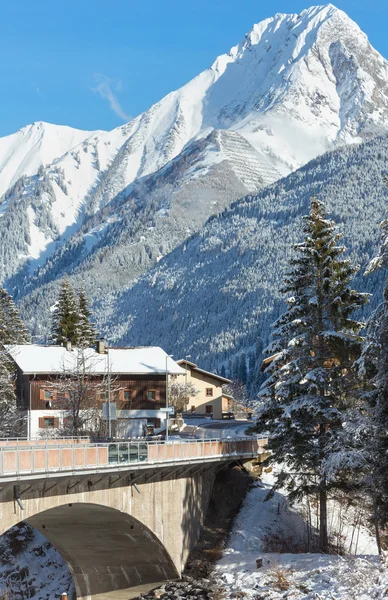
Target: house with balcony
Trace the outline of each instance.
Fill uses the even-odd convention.
[[[200,368],[198,365],[185,359],[177,360],[177,364],[185,371],[173,378],[180,384],[192,384],[197,393],[193,396],[188,396],[186,412],[200,416],[208,416],[214,419],[221,419],[229,411],[232,398],[223,391],[223,386],[232,383],[231,380]]]
[[[59,432],[65,428],[66,422],[77,407],[84,416],[89,413],[91,419],[103,419],[102,407],[109,405],[109,419],[114,420],[112,432],[119,437],[129,437],[134,430],[136,423],[151,425],[158,431],[165,428],[166,411],[160,410],[166,407],[166,381],[170,375],[181,376],[186,372],[159,347],[141,347],[107,348],[103,341],[98,341],[96,348],[84,349],[60,346],[48,346],[32,344],[7,346],[7,350],[16,365],[16,389],[18,405],[26,419],[26,434],[30,439]],[[112,405],[114,405],[116,414],[112,416]]]

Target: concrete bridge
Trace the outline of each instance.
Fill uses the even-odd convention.
[[[255,460],[267,441],[250,438],[235,440],[192,440],[180,443],[132,442],[93,443],[86,440],[0,442],[0,534],[21,521],[26,521],[41,532],[56,548],[68,564],[74,580],[78,599],[99,600],[111,599],[118,600],[132,598],[168,579],[179,578],[190,552],[198,539],[217,471],[233,463]]]

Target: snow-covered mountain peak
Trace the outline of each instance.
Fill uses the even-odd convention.
[[[236,50],[241,52],[254,46],[263,41],[263,35],[268,38],[278,30],[284,27],[284,31],[296,29],[298,36],[303,30],[306,34],[318,28],[326,21],[339,14],[350,22],[351,20],[345,13],[331,4],[326,5],[314,6],[310,8],[303,10],[300,14],[278,13],[273,16],[253,25],[251,29],[245,36],[239,45],[233,47],[229,54],[236,55]]]
[[[66,262],[81,261],[87,253],[97,252],[104,235],[109,236],[112,222],[119,241],[125,233],[129,248],[133,246],[131,235],[148,242],[151,235],[162,243],[153,252],[145,251],[150,262],[167,251],[201,225],[205,219],[245,193],[255,193],[262,187],[338,145],[358,142],[388,130],[388,62],[371,47],[366,36],[344,12],[329,4],[310,7],[299,14],[278,14],[254,25],[244,38],[227,53],[219,55],[211,66],[178,90],[173,91],[130,122],[109,132],[88,132],[37,122],[0,141],[0,195],[13,185],[21,175],[32,176],[8,192],[0,207],[0,215],[9,215],[16,205],[24,215],[25,231],[11,258],[3,261],[6,277],[14,273],[24,261],[33,259],[41,265],[54,254],[52,272],[58,275]],[[160,233],[170,217],[175,234],[170,246],[164,244],[171,232]],[[7,220],[0,217],[0,239],[6,227]],[[66,260],[61,252],[64,245],[71,249]],[[145,222],[149,228],[139,234]]]
[[[30,176],[36,174],[40,166],[50,164],[56,159],[62,156],[85,139],[94,134],[99,134],[100,132],[94,132],[84,131],[65,126],[56,125],[40,121],[37,121],[20,129],[16,133],[0,138],[0,196],[22,176]]]

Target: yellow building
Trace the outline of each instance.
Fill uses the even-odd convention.
[[[230,384],[231,380],[209,372],[200,368],[195,364],[187,360],[184,359],[176,361],[178,365],[185,370],[185,374],[179,375],[174,380],[181,384],[192,384],[197,391],[197,395],[188,397],[187,411],[202,416],[211,416],[215,419],[222,419],[223,414],[228,414],[231,397],[223,393],[222,386],[226,384]]]

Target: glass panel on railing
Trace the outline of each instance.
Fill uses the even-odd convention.
[[[114,463],[119,462],[118,459],[118,445],[116,444],[110,444],[108,448],[109,463]]]
[[[140,443],[139,446],[139,460],[142,462],[144,462],[148,460],[148,444],[146,443]]]
[[[138,462],[139,460],[139,447],[137,443],[131,443],[133,444],[129,444],[129,450],[130,458],[130,462]]]
[[[126,443],[122,444],[119,444],[119,462],[121,463],[125,463],[129,462],[130,458],[129,449],[129,445]]]

